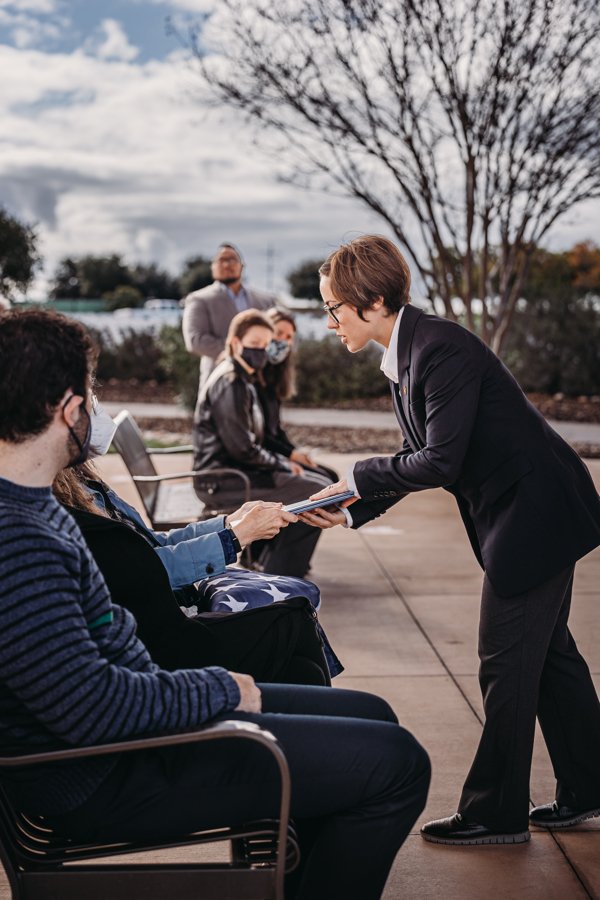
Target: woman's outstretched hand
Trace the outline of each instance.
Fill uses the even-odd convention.
[[[336,494],[347,492],[349,488],[347,480],[344,478],[328,486],[315,494],[311,495],[310,500],[317,500],[324,499]],[[347,507],[360,498],[355,496],[339,504],[342,507]]]
[[[337,525],[343,525],[346,520],[344,513],[338,508],[334,507],[318,508],[300,514],[299,519],[306,524],[323,529],[331,528]]]
[[[347,507],[356,501],[359,497],[352,497],[337,506],[318,508],[300,514],[299,518],[305,523],[323,529],[327,529],[338,525],[342,525],[346,522],[346,518],[340,507]],[[349,490],[348,484],[346,479],[342,479],[337,482],[328,486],[310,497],[309,500],[318,500],[325,499],[333,495],[342,493]]]

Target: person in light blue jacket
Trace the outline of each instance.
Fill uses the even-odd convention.
[[[227,565],[235,562],[237,557],[229,530],[226,526],[226,516],[222,515],[165,532],[154,531],[145,524],[139,512],[104,483],[89,479],[85,484],[93,495],[96,505],[109,514],[114,510],[133,522],[154,546],[155,551],[167,571],[173,591],[184,588],[207,577],[225,573]],[[239,517],[239,511],[228,517],[234,520]]]
[[[229,516],[216,516],[212,519],[163,532],[156,532],[146,525],[138,511],[101,480],[93,466],[88,462],[63,474],[55,488],[60,500],[81,509],[92,511],[94,507],[133,529],[151,545],[166,570],[171,587],[183,612],[192,618],[202,612],[232,613],[269,605],[292,597],[305,596],[317,612],[321,607],[320,589],[312,582],[292,576],[280,576],[249,571],[232,565],[237,559],[231,531],[227,526],[231,519],[245,543],[273,531],[272,516],[279,509],[275,503],[249,502]],[[330,675],[334,677],[344,669],[320,624],[316,621]]]

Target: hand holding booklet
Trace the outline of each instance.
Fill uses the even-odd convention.
[[[322,508],[333,505],[337,505],[344,501],[356,496],[352,490],[348,490],[341,493],[331,495],[327,497],[316,500],[309,499],[284,506],[284,510],[296,515],[313,509]]]

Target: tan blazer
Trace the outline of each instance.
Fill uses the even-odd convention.
[[[185,345],[189,352],[200,357],[200,390],[213,369],[217,358],[224,348],[225,340],[231,320],[238,311],[225,286],[220,282],[216,281],[209,285],[186,296],[182,326]],[[253,289],[244,285],[251,307],[263,310],[269,309],[277,304],[277,298],[274,294]]]

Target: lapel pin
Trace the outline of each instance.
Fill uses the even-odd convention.
[[[402,390],[404,396],[405,395],[407,394],[407,386],[405,385]]]

